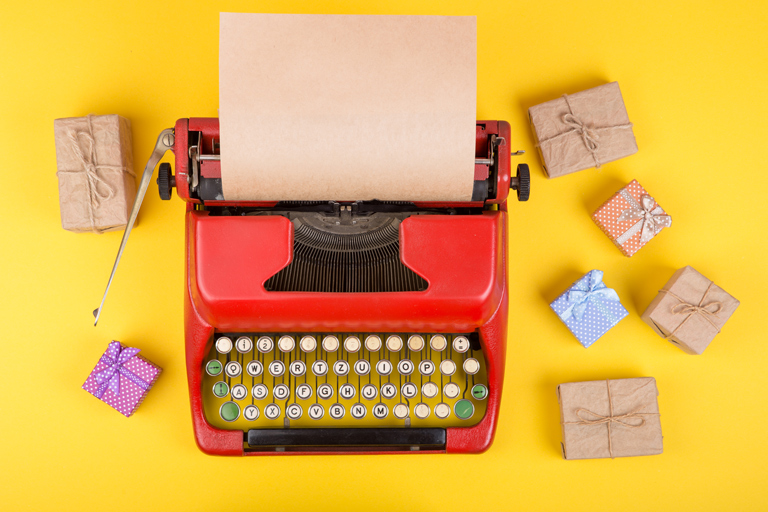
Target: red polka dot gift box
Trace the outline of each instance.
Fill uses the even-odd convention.
[[[636,180],[632,180],[629,184],[622,188],[601,206],[592,216],[593,220],[621,251],[626,256],[630,257],[652,239],[659,234],[662,229],[671,226],[672,219]]]
[[[128,418],[135,412],[157,379],[162,369],[146,359],[138,355],[139,349],[125,346],[117,341],[112,341],[108,346],[82,387],[87,391],[123,414]]]

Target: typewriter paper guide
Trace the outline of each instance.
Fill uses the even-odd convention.
[[[476,17],[246,14],[222,13],[220,27],[220,119],[222,188],[225,200],[359,200],[470,201],[473,189],[476,118]]]

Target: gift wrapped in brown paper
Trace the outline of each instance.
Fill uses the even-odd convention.
[[[613,82],[571,95],[564,95],[560,98],[529,108],[529,117],[546,173],[551,178],[594,167],[600,168],[603,164],[637,153],[638,149],[618,83]]]
[[[126,225],[136,192],[135,175],[133,169],[132,146],[130,121],[117,115],[94,116],[90,115],[84,117],[56,119],[54,127],[59,185],[60,210],[63,228],[70,231],[99,233],[123,229]]]
[[[661,454],[663,450],[662,436],[657,398],[658,394],[655,378],[633,378],[627,379],[580,382],[560,384],[557,389],[560,406],[563,439],[562,450],[565,459],[584,459],[624,457]]]
[[[739,305],[739,301],[690,266],[686,266],[676,272],[648,307],[642,315],[642,319],[652,327],[658,334],[676,345],[689,354],[700,355],[720,331]]]

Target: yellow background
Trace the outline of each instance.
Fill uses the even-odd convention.
[[[768,508],[768,399],[766,154],[768,137],[768,9],[764,1],[563,2],[537,1],[301,2],[134,1],[122,3],[90,1],[6,1],[0,9],[0,278],[0,325],[4,329],[0,408],[0,507],[7,510],[243,510],[289,508],[296,510],[761,510]],[[153,184],[120,266],[100,324],[93,329],[91,312],[99,303],[122,234],[73,234],[60,228],[53,123],[57,117],[118,113],[132,120],[137,173],[142,170],[159,132],[181,117],[217,115],[218,12],[270,12],[478,15],[478,119],[507,119],[512,125],[511,149],[524,149],[534,175],[530,203],[510,203],[510,323],[504,398],[495,445],[482,456],[386,456],[219,458],[202,455],[193,442],[183,356],[183,201],[161,202]],[[664,455],[612,460],[564,461],[560,455],[556,385],[563,382],[653,375],[658,380]],[[550,181],[542,173],[525,117],[528,106],[613,80],[619,80],[640,149],[638,154],[608,165]],[[743,302],[703,356],[689,356],[657,336],[638,316],[675,269],[690,264]],[[128,342],[165,370],[137,413],[128,420],[79,388],[111,338]],[[589,213],[632,177],[638,179],[674,218],[673,225],[631,259],[624,258],[589,218]],[[616,289],[631,315],[590,349],[582,348],[547,305],[580,274],[594,268],[605,270],[607,284]]]

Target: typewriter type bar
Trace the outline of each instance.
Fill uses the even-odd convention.
[[[406,429],[384,428],[322,428],[320,429],[291,429],[249,430],[246,435],[246,444],[252,448],[319,447],[363,447],[380,448],[393,447],[409,449],[439,449],[444,448],[446,441],[446,430],[438,428],[420,428]]]

